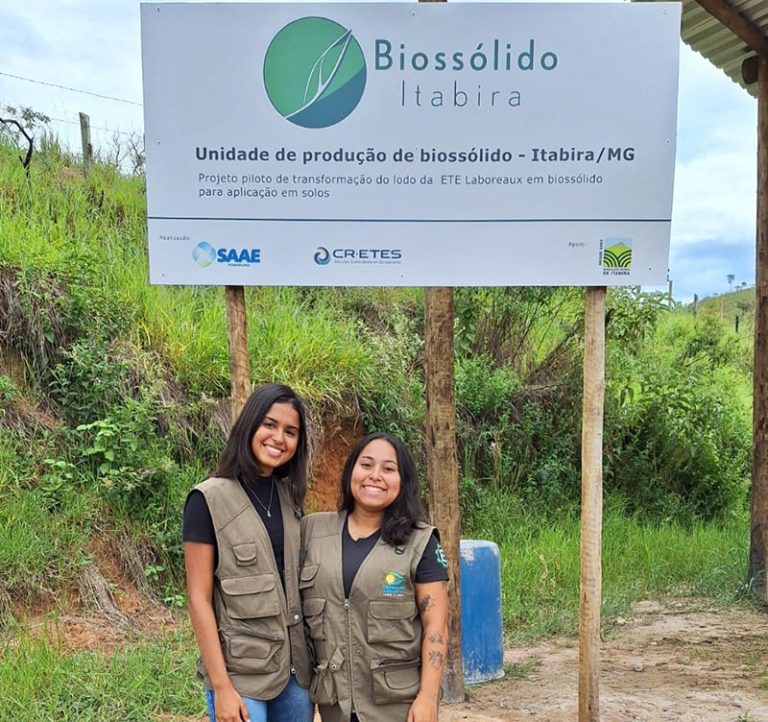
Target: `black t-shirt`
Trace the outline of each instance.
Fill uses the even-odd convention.
[[[250,482],[239,482],[244,489],[265,526],[268,533],[281,579],[284,577],[284,530],[279,497],[275,484],[280,483],[272,477],[264,478],[260,477]],[[183,542],[198,542],[213,545],[216,549],[214,561],[214,569],[218,563],[218,547],[211,515],[204,495],[198,491],[192,491],[185,506],[183,520]]]
[[[345,520],[342,535],[342,569],[345,598],[349,598],[352,584],[359,567],[378,541],[381,534],[380,530],[367,537],[353,540],[348,531],[347,520]],[[416,570],[414,583],[425,583],[439,581],[448,581],[447,563],[437,534],[434,530],[431,536]]]

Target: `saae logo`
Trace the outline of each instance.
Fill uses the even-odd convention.
[[[194,249],[192,254],[195,261],[202,267],[207,267],[215,262],[232,266],[249,266],[253,264],[259,264],[261,261],[261,251],[257,248],[230,248],[222,247],[217,249],[207,242],[202,240]]]
[[[193,251],[193,258],[201,267],[206,267],[212,264],[216,259],[216,250],[207,242],[203,241],[196,246]]]
[[[276,34],[266,52],[264,63],[264,82],[269,99],[277,111],[289,121],[304,128],[325,128],[342,121],[356,108],[363,94],[366,82],[366,68],[365,59],[359,44],[350,31],[334,21],[319,17],[305,17],[289,23]]]

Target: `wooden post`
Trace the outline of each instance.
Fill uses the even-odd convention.
[[[668,281],[668,308],[671,310],[673,306],[673,282],[670,278]]]
[[[228,340],[230,367],[232,402],[232,413],[231,422],[234,423],[250,393],[250,362],[248,348],[248,340],[244,288],[240,286],[225,286],[228,329]]]
[[[605,287],[591,287],[586,290],[585,317],[585,341],[583,367],[582,485],[580,560],[581,571],[580,586],[579,663],[579,722],[600,722],[599,701],[601,593],[602,472],[604,392],[605,388]]]
[[[693,304],[693,315],[696,316],[698,311],[698,295],[694,293]]]
[[[431,523],[440,530],[442,543],[449,563],[449,601],[447,661],[442,683],[443,702],[449,704],[465,701],[461,644],[460,552],[461,523],[459,506],[454,373],[454,341],[453,330],[454,316],[453,293],[452,288],[426,288],[425,293],[425,366],[427,410],[426,447]],[[418,0],[422,2],[443,2],[446,0]]]
[[[750,547],[748,577],[756,591],[762,599],[768,601],[768,585],[766,581],[766,571],[768,567],[768,57],[762,55],[758,61],[758,153],[756,255],[756,293],[753,394],[753,462],[750,519]]]
[[[87,114],[80,112],[79,115],[80,124],[84,174],[87,176],[89,174],[93,159],[93,150],[91,142],[90,129],[90,120]]]
[[[425,366],[427,411],[426,448],[431,523],[439,529],[449,565],[449,605],[447,662],[443,678],[443,703],[464,702],[463,665],[461,647],[461,611],[459,555],[461,526],[459,506],[454,377],[454,339],[453,332],[454,316],[453,293],[452,288],[427,288],[425,292]]]

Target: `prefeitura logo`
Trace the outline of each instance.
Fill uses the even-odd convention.
[[[264,82],[269,99],[277,111],[289,121],[304,128],[325,128],[342,121],[355,109],[363,95],[366,82],[366,68],[365,59],[359,44],[350,31],[334,21],[319,17],[305,17],[289,23],[276,34],[266,52],[264,63]]]
[[[628,238],[618,238],[614,239],[606,239],[603,255],[603,267],[606,269],[627,269],[631,268],[632,260],[632,240]]]

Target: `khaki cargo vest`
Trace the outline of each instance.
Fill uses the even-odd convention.
[[[302,596],[303,612],[314,652],[314,672],[310,689],[313,701],[319,704],[323,722],[348,722],[354,710],[362,722],[405,722],[409,708],[419,690],[422,628],[412,579],[434,528],[420,523],[403,546],[392,547],[380,539],[358,569],[348,599],[344,599],[342,571],[342,531],[347,512],[310,514],[302,520],[302,556],[304,560],[299,581]]]
[[[308,687],[310,679],[310,664],[301,620],[298,584],[299,520],[295,514],[287,483],[276,479],[284,528],[284,557],[285,595],[282,587],[269,536],[263,523],[248,496],[239,483],[231,479],[210,478],[195,487],[204,495],[212,518],[218,545],[218,565],[214,573],[213,604],[226,666],[234,687],[241,695],[263,700],[273,699],[284,689],[293,667],[299,685]],[[200,659],[197,669],[208,689],[212,685]]]

